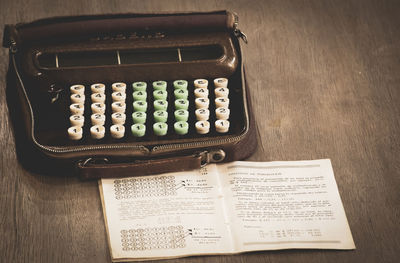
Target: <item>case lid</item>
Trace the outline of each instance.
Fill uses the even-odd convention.
[[[237,21],[236,15],[227,11],[216,11],[214,12],[202,12],[165,14],[118,14],[57,17],[38,20],[30,23],[22,23],[14,25],[6,25],[4,30],[3,43],[3,47],[9,47],[13,44],[19,47],[24,46],[28,46],[38,43],[61,42],[83,38],[95,37],[101,35],[114,34],[114,35],[138,31],[172,31],[181,32],[188,31],[192,32],[201,31],[226,31],[235,30],[236,21]]]

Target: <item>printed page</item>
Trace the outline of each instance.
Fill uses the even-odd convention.
[[[232,253],[232,237],[225,221],[226,217],[222,203],[221,189],[219,185],[216,166],[210,165],[199,170],[186,172],[172,173],[154,176],[135,177],[120,179],[102,179],[100,183],[100,191],[102,195],[103,210],[107,228],[112,259],[116,261],[152,259],[204,254]]]
[[[355,247],[342,204],[334,177],[330,160],[316,160],[314,161],[275,162],[235,162],[218,166],[224,188],[226,206],[231,216],[230,223],[235,241],[235,247],[237,251],[267,250],[297,248],[338,249],[354,249]]]

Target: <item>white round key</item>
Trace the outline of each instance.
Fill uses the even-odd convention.
[[[198,109],[195,111],[196,119],[199,121],[205,121],[209,119],[210,111],[208,109],[200,108],[202,109]]]
[[[73,94],[69,97],[71,98],[71,103],[81,103],[83,104],[85,100],[85,95],[79,94]]]
[[[126,103],[124,102],[113,102],[111,105],[112,111],[113,113],[118,112],[125,113],[126,107]]]
[[[84,124],[84,119],[85,119],[83,115],[72,115],[71,117],[70,115],[70,120],[71,126],[75,126],[82,127]]]
[[[228,108],[229,106],[229,102],[230,102],[229,98],[225,97],[219,97],[215,99],[215,102],[216,108],[223,107]]]
[[[204,79],[196,79],[195,81],[194,79],[194,84],[195,88],[203,88],[207,89],[208,85],[208,80]]]
[[[228,120],[216,120],[215,123],[215,127],[217,132],[220,133],[224,133],[228,132],[230,124]]]
[[[78,84],[76,85],[72,85],[70,88],[71,93],[74,94],[79,94],[84,95],[85,87],[86,86]]]
[[[207,121],[197,121],[195,124],[196,129],[197,133],[202,134],[207,134],[209,132],[210,128],[210,123]]]
[[[227,88],[228,84],[228,79],[226,78],[218,78],[214,79],[214,85],[217,89],[217,87],[222,87]]]
[[[112,94],[112,98],[113,102],[117,102],[122,101],[120,102],[125,102],[126,98],[126,94],[123,92],[117,91],[119,92],[113,92]]]
[[[125,92],[126,90],[126,84],[122,82],[116,82],[118,83],[114,83],[113,82],[112,87],[113,92]]]
[[[91,106],[92,113],[97,113],[104,114],[106,109],[106,105],[104,103],[98,102],[96,103],[92,103]]]
[[[97,83],[92,85],[91,86],[91,92],[94,93],[103,93],[104,95],[105,91],[105,85],[101,83]]]
[[[111,136],[114,138],[122,138],[124,135],[125,131],[125,127],[123,125],[117,124],[115,124],[111,126],[110,129]]]
[[[101,139],[103,138],[105,134],[105,130],[104,126],[100,125],[95,125],[91,127],[90,130],[92,138],[97,139]]]
[[[219,87],[221,88],[216,88],[215,91],[215,97],[228,97],[229,93],[229,89],[227,88]]]
[[[116,112],[111,115],[113,125],[114,124],[124,124],[126,120],[126,115],[124,113]]]
[[[104,93],[94,93],[91,95],[91,99],[92,103],[104,103],[106,99],[106,97]]]
[[[198,88],[194,90],[195,97],[198,98],[207,98],[209,94],[209,93],[208,89],[204,88]]]
[[[105,123],[106,118],[104,114],[96,113],[91,115],[91,121],[92,125],[99,125],[103,126]]]
[[[69,128],[68,129],[68,134],[70,139],[73,140],[79,140],[81,139],[83,135],[83,131],[81,127],[79,126],[73,126]]]
[[[198,109],[202,108],[206,108],[206,110],[209,106],[209,99],[207,98],[196,98],[195,101],[196,108]]]
[[[79,103],[74,103],[76,104],[71,104],[70,107],[70,111],[72,115],[83,115],[84,111],[84,105]]]
[[[221,120],[225,120],[229,119],[230,112],[229,108],[220,107],[215,110],[216,116],[217,119]]]

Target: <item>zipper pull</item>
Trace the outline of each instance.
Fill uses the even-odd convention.
[[[16,42],[12,37],[10,40],[10,48],[9,48],[11,53],[15,54],[17,51],[17,46]]]
[[[234,23],[233,27],[234,29],[234,33],[237,38],[241,38],[244,42],[246,44],[248,44],[248,40],[246,34],[241,31],[238,27],[239,22],[239,18],[237,14],[236,13],[232,13],[234,14]]]
[[[201,156],[201,167],[203,167],[210,163],[216,163],[220,162],[224,160],[226,156],[226,153],[221,149],[213,149],[215,150],[205,151],[204,151],[198,154]]]

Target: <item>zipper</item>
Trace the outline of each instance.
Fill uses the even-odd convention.
[[[243,32],[238,28],[239,22],[239,18],[237,14],[235,13],[233,13],[234,17],[234,23],[233,27],[235,36],[243,40],[245,44],[248,44],[248,40],[246,34]]]

